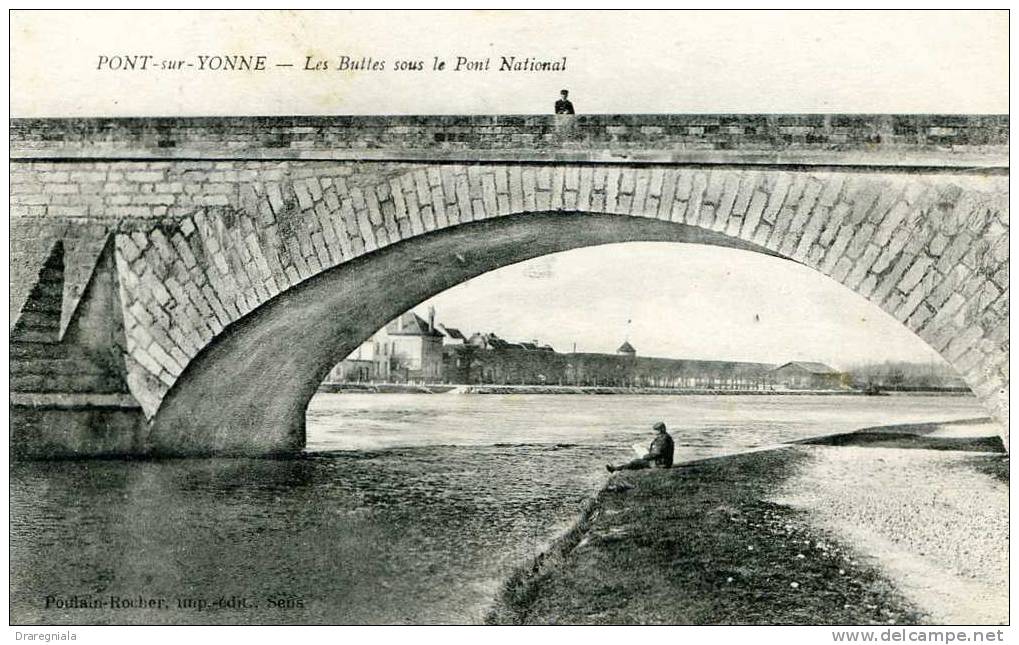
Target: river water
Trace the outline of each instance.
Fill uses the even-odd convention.
[[[605,462],[632,458],[631,444],[650,442],[652,422],[664,419],[677,443],[677,462],[803,438],[889,424],[954,420],[986,415],[972,397],[715,396],[320,394],[308,410],[308,448],[303,456],[285,459],[202,459],[18,463],[11,466],[11,622],[16,623],[316,623],[347,624],[479,622],[507,574],[542,550],[574,521],[584,501],[606,481]]]

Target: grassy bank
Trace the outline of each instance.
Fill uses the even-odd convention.
[[[995,430],[988,432],[987,427],[993,426],[994,421],[987,417],[981,417],[947,422],[937,422],[902,424],[865,428],[848,433],[829,435],[803,440],[795,443],[810,445],[839,446],[863,446],[875,448],[889,448],[943,450],[1007,454],[1000,437],[993,434]],[[973,429],[967,432],[966,428]]]
[[[591,504],[572,531],[560,539],[543,557],[523,568],[508,581],[487,622],[500,624],[619,624],[642,623],[689,624],[876,624],[921,622],[922,617],[874,567],[863,563],[827,534],[808,525],[802,512],[767,501],[804,456],[796,447],[702,461],[672,469],[617,474]]]
[[[1000,437],[947,437],[927,436],[906,432],[901,433],[857,431],[857,432],[835,435],[798,442],[807,445],[842,446],[858,446],[909,449],[947,450],[986,453],[1004,453],[1004,448]]]

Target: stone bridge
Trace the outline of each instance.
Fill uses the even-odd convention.
[[[1006,116],[868,115],[592,115],[588,116],[352,117],[11,120],[11,446],[15,456],[182,454],[259,454],[294,451],[304,447],[305,408],[327,370],[387,321],[437,292],[500,266],[564,249],[622,241],[655,240],[711,244],[765,253],[811,266],[868,299],[918,335],[953,365],[1000,424],[1007,445],[1008,395],[1008,129]]]

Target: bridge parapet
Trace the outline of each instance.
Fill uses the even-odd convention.
[[[12,159],[262,159],[494,161],[624,161],[650,163],[692,163],[1007,167],[1008,115],[654,114],[606,115],[583,115],[252,117],[15,119],[10,124]]]

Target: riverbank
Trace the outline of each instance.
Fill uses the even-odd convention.
[[[798,445],[683,464],[671,470],[618,473],[589,505],[576,525],[544,554],[509,579],[486,621],[497,624],[853,624],[996,623],[1008,621],[1007,604],[1007,455],[943,450],[851,446],[844,442],[840,446]]]
[[[806,390],[752,389],[689,388],[633,387],[536,385],[469,385],[457,387],[457,392],[464,394],[508,395],[519,394],[541,394],[545,395],[568,394],[601,395],[672,395],[676,396],[735,395],[836,395],[861,396],[866,393],[856,390]]]
[[[319,393],[347,393],[410,394],[444,394],[454,390],[459,386],[446,384],[419,384],[397,383],[322,383],[318,389]]]
[[[510,395],[528,395],[532,394],[553,395],[559,394],[570,395],[673,395],[677,396],[738,395],[870,396],[866,391],[849,389],[825,390],[688,388],[587,386],[551,385],[517,385],[475,384],[471,385],[392,383],[323,383],[319,388],[320,393],[387,393]],[[972,392],[951,390],[947,391],[902,392],[911,396],[972,396]],[[892,394],[883,392],[879,396]]]

